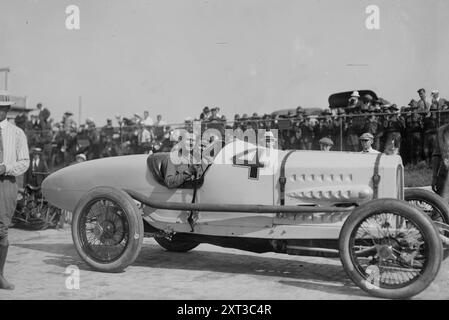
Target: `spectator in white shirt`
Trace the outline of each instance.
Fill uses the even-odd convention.
[[[157,115],[157,121],[155,125],[158,126],[166,126],[167,124],[167,122],[163,120],[162,119],[162,115],[158,114],[160,115]]]
[[[152,141],[153,137],[152,132],[148,129],[145,127],[142,128],[140,143],[141,141],[142,145],[144,143],[150,143]]]
[[[153,126],[154,123],[152,118],[149,116],[149,112],[148,111],[144,111],[144,116],[142,121],[140,122],[142,122],[144,126]]]
[[[428,112],[430,109],[431,105],[431,101],[426,96],[426,92],[424,88],[422,88],[417,91],[419,95],[420,99],[417,104],[418,106],[418,111],[423,112]]]
[[[140,131],[138,135],[138,142],[142,153],[147,153],[150,151],[151,147],[151,143],[152,143],[154,139],[154,135],[151,129],[150,129],[146,127],[141,123],[140,127]]]

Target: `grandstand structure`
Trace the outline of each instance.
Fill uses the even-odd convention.
[[[14,105],[13,105],[8,113],[8,119],[13,120],[19,115],[25,113],[27,114],[35,109],[29,108],[27,102],[27,96],[10,95],[10,99],[14,102]],[[3,90],[7,91],[8,89],[8,78],[10,70],[9,66],[4,68],[0,68],[0,74],[3,73],[3,76],[0,78],[3,78]]]

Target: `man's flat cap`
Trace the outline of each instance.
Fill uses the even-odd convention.
[[[373,140],[374,138],[374,136],[370,133],[366,133],[362,134],[359,138],[361,140]]]
[[[320,144],[333,146],[334,144],[332,140],[329,138],[325,137],[319,140],[319,142]]]

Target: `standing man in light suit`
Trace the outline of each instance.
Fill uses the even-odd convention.
[[[13,102],[10,101],[9,96],[6,92],[0,92],[0,200],[0,289],[14,290],[14,286],[5,279],[4,274],[4,269],[9,245],[8,240],[8,228],[15,210],[17,200],[18,186],[16,181],[16,177],[26,172],[29,166],[29,154],[26,136],[22,130],[8,121],[6,116]]]

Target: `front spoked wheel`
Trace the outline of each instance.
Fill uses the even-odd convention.
[[[81,257],[91,266],[101,271],[114,272],[121,271],[129,265],[133,263],[141,249],[143,238],[143,221],[139,210],[130,196],[124,191],[109,187],[97,187],[89,192],[81,199],[74,212],[72,224],[72,236],[77,250]]]
[[[98,198],[93,201],[83,210],[83,214],[80,221],[80,232],[82,244],[85,251],[89,253],[90,257],[101,263],[108,263],[117,260],[123,253],[129,242],[129,226],[123,209],[117,203],[105,198]]]
[[[432,282],[439,270],[442,258],[442,244],[437,230],[429,217],[422,214],[417,208],[410,205],[405,202],[393,199],[383,199],[372,201],[355,209],[342,228],[339,241],[341,260],[345,270],[352,280],[360,287],[372,295],[384,298],[401,299],[413,296],[421,292]]]

